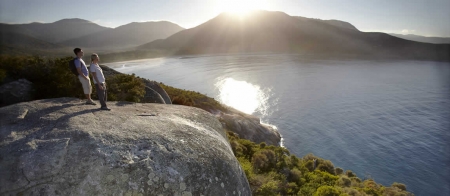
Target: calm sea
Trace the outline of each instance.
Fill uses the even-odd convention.
[[[450,195],[450,63],[420,61],[326,60],[317,60],[297,55],[226,55],[224,56],[196,56],[192,57],[152,59],[106,64],[123,73],[134,73],[138,76],[161,82],[176,87],[200,92],[241,110],[261,117],[262,121],[276,126],[283,137],[283,145],[296,155],[301,156],[311,153],[333,162],[335,166],[354,171],[361,179],[372,178],[387,187],[394,182],[401,182],[407,185],[407,189],[417,195]]]

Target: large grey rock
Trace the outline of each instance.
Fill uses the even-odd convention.
[[[141,102],[146,103],[158,103],[165,104],[165,102],[163,98],[162,98],[160,94],[151,88],[147,86],[145,88],[145,94]]]
[[[70,98],[60,98],[21,103],[0,108],[0,195],[251,195],[248,183],[244,174],[233,154],[222,127],[216,118],[203,110],[184,106],[156,104],[136,104],[109,102],[108,106],[114,111],[99,111],[96,106],[86,106],[82,100]]]
[[[0,87],[0,106],[13,104],[16,103],[32,100],[33,96],[32,97],[33,89],[33,84],[29,81],[25,79],[19,79],[19,80],[8,83],[1,86]]]
[[[272,127],[272,126],[261,123],[259,118],[255,116],[246,114],[231,108],[226,112],[221,112],[216,115],[221,122],[224,128],[228,130],[238,134],[242,138],[253,141],[253,142],[258,143],[264,142],[269,145],[280,146],[281,136],[278,131],[276,127]]]
[[[172,104],[171,100],[169,96],[165,90],[157,83],[159,82],[153,81],[152,81],[144,79],[144,82],[146,86],[152,89],[160,94],[160,95],[164,100],[166,104]]]

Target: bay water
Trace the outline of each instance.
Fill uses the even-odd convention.
[[[331,160],[335,166],[355,172],[361,179],[373,178],[377,182],[389,187],[394,182],[400,182],[407,185],[407,189],[417,195],[450,195],[450,63],[422,61],[366,60],[323,60],[300,55],[266,54],[195,56],[149,59],[105,64],[120,72],[129,74],[134,73],[138,76],[179,88],[200,92],[242,111],[260,117],[262,122],[276,126],[283,137],[283,145],[292,153],[300,157],[310,153],[325,159]]]

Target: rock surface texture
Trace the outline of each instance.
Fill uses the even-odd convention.
[[[157,104],[136,104],[112,102],[107,103],[114,111],[99,111],[96,106],[84,105],[81,100],[72,98],[58,98],[21,103],[0,108],[0,195],[181,195],[251,195],[247,179],[234,156],[220,122],[212,115],[200,109],[182,106]]]
[[[25,79],[19,79],[19,80],[8,83],[1,86],[0,87],[0,106],[13,104],[25,101],[29,101],[33,98],[32,94],[33,90],[33,84],[29,81]]]
[[[165,90],[160,86],[159,86],[158,82],[154,81],[149,81],[151,80],[144,79],[144,81],[146,88],[146,94],[149,93],[147,89],[148,88],[149,88],[158,93],[164,101],[165,104],[172,104],[171,100],[169,96]]]
[[[264,142],[268,145],[280,146],[281,142],[281,136],[278,131],[277,128],[261,123],[259,118],[244,113],[231,108],[228,113],[221,113],[217,115],[219,120],[222,122],[223,127],[230,131],[238,134],[242,138],[258,143]]]

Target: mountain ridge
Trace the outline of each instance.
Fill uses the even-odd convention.
[[[157,40],[137,47],[138,50],[164,50],[173,55],[185,55],[219,53],[277,52],[286,53],[316,54],[327,55],[352,55],[382,58],[391,57],[397,57],[409,59],[450,60],[450,45],[439,45],[420,43],[402,39],[383,33],[368,33],[360,31],[347,25],[336,25],[338,22],[294,17],[282,12],[256,11],[244,18],[225,13],[218,16],[196,27],[179,32],[163,40]]]
[[[340,55],[378,57],[376,58],[396,57],[411,59],[437,60],[450,61],[450,44],[444,44],[438,45],[411,41],[384,33],[374,32],[362,32],[348,22],[337,20],[325,20],[294,16],[278,11],[264,11],[260,10],[252,13],[245,17],[238,16],[228,13],[223,13],[193,28],[185,29],[178,25],[167,21],[133,22],[114,28],[103,27],[90,21],[77,18],[62,19],[52,23],[0,24],[1,46],[8,48],[6,53],[12,53],[25,49],[32,49],[39,50],[53,44],[55,50],[59,50],[59,46],[88,48],[100,52],[118,52],[157,53],[163,55],[170,55],[267,52],[286,53],[317,54],[329,56]],[[25,37],[23,41],[17,41],[17,45],[6,40],[13,37]],[[83,29],[83,33],[76,32],[73,28]],[[29,41],[29,48],[25,45],[27,40]],[[58,31],[51,31],[57,27]]]
[[[151,21],[152,22],[134,22],[123,25],[112,29],[108,29],[104,31],[82,36],[72,39],[60,42],[60,44],[68,46],[74,46],[76,45],[80,47],[97,48],[105,49],[106,48],[130,48],[135,47],[143,43],[151,42],[152,41],[158,39],[166,38],[171,35],[184,29],[180,26],[174,23],[166,21],[159,21],[155,22]]]
[[[422,36],[413,34],[400,34],[390,33],[390,35],[404,39],[414,41],[426,43],[441,44],[450,44],[450,37],[436,37],[432,36],[430,37],[426,36]]]
[[[34,37],[48,42],[55,43],[81,36],[90,34],[108,29],[108,27],[104,27],[90,21],[82,19],[76,18],[69,19],[63,19],[56,21],[52,23],[37,23],[21,24],[17,24],[17,26],[27,29],[33,33],[32,36]]]

